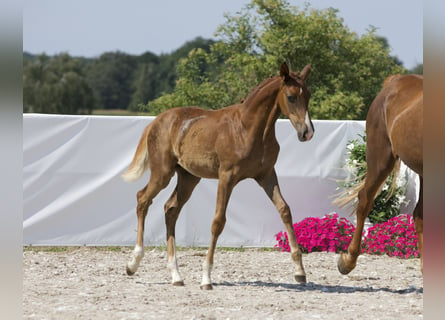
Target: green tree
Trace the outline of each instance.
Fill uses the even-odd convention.
[[[70,114],[91,113],[94,103],[93,93],[86,81],[80,61],[64,53],[53,57],[49,57],[44,54],[37,56],[32,59],[24,59],[23,80],[23,112],[49,113]]]
[[[90,64],[87,68],[87,76],[88,82],[93,91],[97,101],[97,107],[103,109],[126,109],[130,103],[133,92],[133,81],[135,72],[137,65],[137,57],[118,51],[116,52],[107,52],[103,54],[97,59]]]
[[[423,74],[423,63],[419,64],[418,64],[413,68],[409,71],[409,73],[414,74],[424,75]]]
[[[166,94],[147,104],[144,108],[156,113],[172,107],[194,105],[212,109],[219,108],[238,102],[266,77],[276,74],[281,62],[286,60],[293,70],[300,70],[308,63],[312,64],[312,72],[308,82],[312,90],[311,113],[314,118],[323,119],[365,119],[369,106],[388,75],[396,73],[406,73],[397,58],[390,56],[387,41],[383,38],[376,35],[375,29],[370,28],[366,34],[359,36],[347,28],[335,9],[316,10],[307,5],[301,10],[282,0],[253,0],[241,12],[231,16],[226,14],[226,22],[217,29],[216,34],[218,41],[211,45],[208,51],[198,49],[192,50],[185,59],[180,60],[177,69],[178,78],[174,92]]]
[[[210,46],[214,41],[198,37],[190,41],[186,42],[178,49],[168,54],[163,54],[158,57],[147,53],[142,56],[137,60],[139,64],[135,75],[134,84],[134,90],[129,108],[132,110],[138,110],[139,106],[157,98],[162,94],[167,94],[172,92],[175,88],[177,76],[177,62],[186,57],[191,50],[199,48],[208,53]]]
[[[136,72],[134,83],[134,89],[128,109],[133,110],[133,111],[138,110],[140,104],[146,103],[151,100],[156,99],[158,91],[157,90],[158,88],[156,80],[157,76],[157,64],[153,63],[144,63],[139,66]]]

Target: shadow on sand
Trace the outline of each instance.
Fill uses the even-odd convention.
[[[381,288],[375,288],[371,286],[353,286],[333,285],[317,284],[310,282],[302,284],[275,283],[260,281],[254,281],[252,282],[228,282],[214,283],[214,286],[248,286],[259,287],[276,288],[276,292],[285,291],[300,291],[298,292],[316,291],[328,293],[344,293],[367,292],[386,292],[396,294],[407,294],[415,292],[418,293],[423,293],[423,288],[418,288],[411,286],[405,289],[394,289],[385,287]]]

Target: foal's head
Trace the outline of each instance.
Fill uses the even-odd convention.
[[[280,76],[282,80],[282,85],[277,98],[277,101],[282,113],[289,118],[292,124],[296,130],[300,141],[309,141],[312,137],[314,133],[313,125],[310,117],[308,108],[310,96],[310,93],[306,86],[305,82],[310,73],[311,66],[310,64],[306,65],[302,71],[298,74],[291,74],[286,63],[283,63],[280,70]]]

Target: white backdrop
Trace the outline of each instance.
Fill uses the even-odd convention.
[[[25,245],[134,245],[136,236],[136,192],[148,182],[148,173],[136,182],[130,184],[123,181],[120,176],[130,163],[141,134],[145,126],[152,121],[151,117],[78,116],[23,114],[23,240]],[[281,148],[276,167],[281,190],[291,209],[294,223],[310,216],[320,216],[335,211],[341,216],[347,216],[347,212],[332,205],[332,196],[338,192],[336,179],[345,179],[345,172],[340,169],[344,163],[347,142],[364,132],[365,121],[314,121],[315,137],[309,142],[299,142],[295,131],[288,120],[279,120],[276,125],[276,132]],[[254,180],[248,179],[238,184],[232,193],[227,212],[227,224],[217,244],[224,246],[273,246],[275,242],[274,235],[285,228],[275,208]],[[177,244],[184,246],[208,246],[210,239],[210,228],[215,209],[217,180],[202,179],[182,211],[176,227]],[[177,183],[175,176],[168,187],[157,196],[151,206],[146,220],[145,245],[161,245],[166,243],[163,206]],[[415,183],[411,183],[408,196],[411,201],[409,207],[402,209],[411,213],[416,199]]]

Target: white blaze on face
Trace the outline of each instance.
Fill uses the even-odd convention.
[[[306,111],[305,119],[305,123],[308,129],[307,137],[307,141],[311,139],[313,135],[314,131],[314,129],[311,122],[309,117],[309,113]]]

